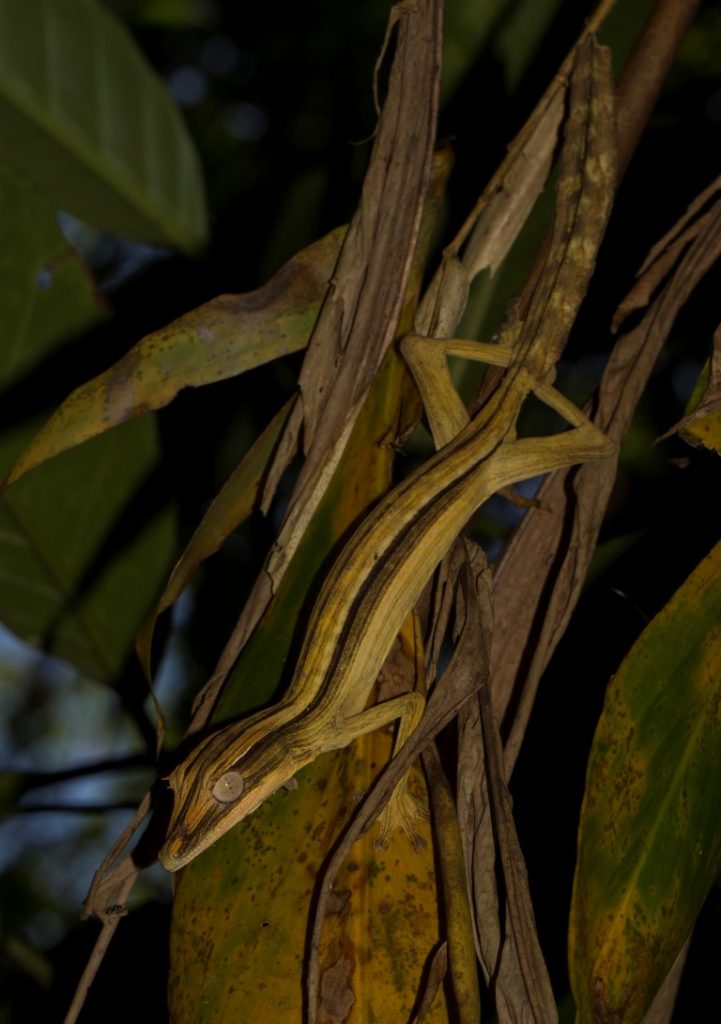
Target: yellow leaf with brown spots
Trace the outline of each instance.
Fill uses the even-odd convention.
[[[2,485],[6,487],[47,460],[134,417],[169,404],[183,388],[206,385],[236,376],[261,364],[306,347],[338,255],[345,228],[338,228],[291,258],[265,286],[247,294],[219,296],[144,338],[112,367],[71,393],[20,455]]]
[[[721,868],[721,672],[721,542],[704,559],[644,631],[610,683],[592,747],[579,833],[579,846],[569,936],[570,971],[580,1024],[638,1024],[687,938],[709,890]]]
[[[390,755],[390,736],[383,732],[364,737],[345,750],[324,754],[298,776],[298,791],[281,791],[189,865],[180,880],[174,902],[169,997],[174,1024],[250,1024],[259,1020],[298,1021],[303,1020],[306,940],[319,872],[360,794],[359,779],[365,775],[369,782]],[[402,832],[394,832],[387,850],[375,850],[376,825],[354,845],[335,886],[335,896],[321,944],[320,1022],[402,1021],[409,1018],[427,961],[440,936],[429,822],[421,820],[418,827],[427,845],[417,852]],[[431,1024],[448,1020],[444,999],[437,997],[427,1021]],[[415,789],[423,785],[419,770],[415,771]]]

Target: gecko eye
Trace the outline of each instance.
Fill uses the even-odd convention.
[[[229,771],[219,778],[215,784],[212,791],[213,798],[219,803],[224,804],[233,803],[241,796],[244,786],[242,777],[237,771]]]

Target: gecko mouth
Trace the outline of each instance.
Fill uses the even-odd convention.
[[[171,833],[166,839],[159,853],[158,858],[161,866],[170,872],[174,872],[183,867],[191,860],[205,849],[210,844],[210,840],[205,844],[188,842],[188,830],[182,827]]]

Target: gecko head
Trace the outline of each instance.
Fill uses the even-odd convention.
[[[298,765],[292,760],[282,737],[282,727],[274,730],[257,722],[245,723],[240,722],[223,728],[208,737],[166,778],[173,795],[173,807],[167,835],[159,856],[160,863],[169,871],[178,870],[206,849],[232,827],[252,812],[266,799],[292,777]]]

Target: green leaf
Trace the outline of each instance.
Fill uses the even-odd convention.
[[[611,682],[592,747],[581,819],[569,939],[572,986],[578,1009],[578,1022],[639,1023],[688,935],[721,865],[721,709],[721,542],[706,557],[641,635]]]
[[[701,445],[721,455],[721,384],[718,364],[721,360],[721,352],[718,347],[721,343],[716,340],[717,351],[712,359],[708,359],[702,368],[687,405],[684,417],[674,429],[692,446]],[[712,364],[715,370],[712,375]]]
[[[75,336],[107,315],[107,311],[81,259],[62,237],[52,208],[36,188],[0,163],[0,307],[3,311],[3,344],[0,350],[0,388],[5,387],[28,372],[59,344]]]
[[[508,8],[509,4],[508,0],[495,0],[482,4],[470,4],[465,0],[447,0],[445,7],[441,95],[444,103],[455,92],[464,76],[468,74],[483,48],[495,24]]]
[[[172,558],[175,535],[174,515],[168,506],[147,516],[143,510],[129,518],[128,507],[156,464],[158,449],[155,422],[146,417],[70,453],[43,468],[0,499],[0,619],[21,638],[71,662],[98,681],[111,681],[117,676],[132,649],[135,632],[158,592]],[[6,465],[25,437],[4,435],[0,440],[0,465]]]
[[[266,285],[247,294],[220,296],[141,340],[114,366],[75,391],[65,400],[20,456],[4,483],[5,487],[50,458],[144,412],[166,406],[183,387],[200,386],[233,377],[259,365],[305,347],[333,271],[345,229],[340,227],[294,256]]]
[[[151,679],[152,640],[157,617],[175,602],[190,581],[201,562],[217,551],[230,534],[250,515],[257,503],[259,490],[277,446],[278,440],[286,426],[294,404],[294,399],[290,399],[278,412],[246,454],[221,489],[206,512],[174,567],[163,592],[139,631],[136,648],[147,679]]]
[[[224,836],[182,872],[174,896],[168,1000],[174,1024],[223,1024],[261,1020],[271,1004],[273,1021],[304,1021],[304,951],[308,937],[308,918],[314,883],[360,793],[372,785],[378,767],[390,757],[391,737],[379,732],[356,740],[347,750],[327,752],[298,774],[298,791],[279,791],[242,824]],[[326,1020],[407,1022],[425,973],[429,951],[437,944],[440,927],[432,837],[429,821],[420,818],[417,825],[424,844],[415,851],[404,833],[396,829],[386,850],[376,849],[377,828],[373,828],[355,843],[335,885],[342,911],[329,914],[321,938],[321,971],[332,979],[340,975],[340,988],[334,1005],[332,984],[327,999],[334,1010],[356,992],[355,1015],[320,1016]],[[449,1024],[446,1001],[439,995],[423,1018],[424,1024]],[[417,795],[424,792],[420,765],[411,769]]]
[[[506,85],[509,92],[513,92],[518,86],[528,66],[536,53],[549,27],[557,16],[561,0],[521,0],[510,13],[499,32],[494,47],[494,53],[503,67]]]
[[[124,28],[104,6],[91,0],[0,0],[0,140],[3,156],[45,190],[51,203],[102,229],[134,236],[150,242],[195,251],[203,245],[207,230],[204,190],[196,152],[179,114],[165,88]]]

